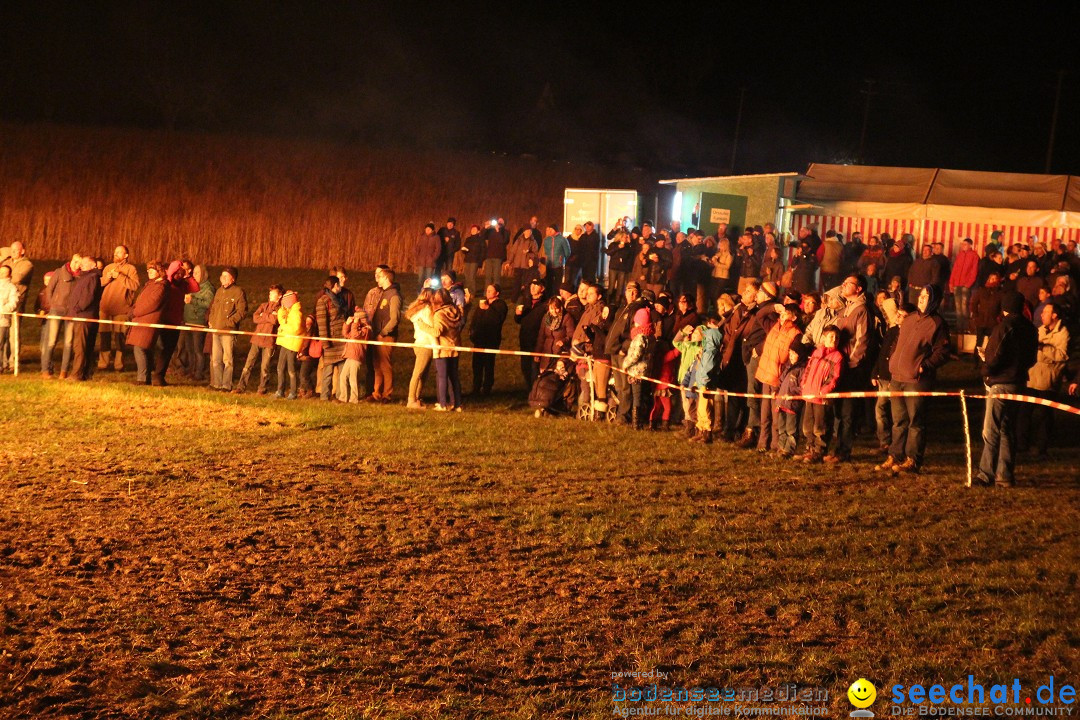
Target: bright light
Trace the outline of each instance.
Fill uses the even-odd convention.
[[[682,216],[682,211],[683,193],[680,191],[676,191],[674,195],[671,218],[681,222]]]

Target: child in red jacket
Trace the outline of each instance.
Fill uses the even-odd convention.
[[[821,395],[832,393],[836,387],[845,363],[844,355],[838,348],[839,331],[836,326],[830,325],[822,331],[821,344],[812,354],[802,375],[802,395]],[[809,450],[802,458],[805,462],[820,463],[831,439],[834,400],[815,397],[807,400],[805,411],[811,415],[813,434],[808,440]]]

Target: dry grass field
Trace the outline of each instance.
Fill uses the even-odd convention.
[[[1033,688],[1050,676],[1075,681],[1080,667],[1077,578],[1080,543],[1079,423],[1062,418],[1051,462],[1021,465],[1016,490],[965,489],[958,403],[935,402],[927,473],[895,479],[874,474],[877,453],[864,438],[852,464],[824,472],[723,445],[693,446],[669,433],[644,433],[605,424],[531,418],[513,359],[499,360],[497,394],[457,415],[407,411],[403,406],[349,406],[219,394],[181,382],[165,389],[132,386],[130,373],[101,373],[93,383],[42,381],[32,363],[26,377],[0,379],[0,717],[576,718],[612,716],[612,672],[660,670],[672,686],[821,686],[834,716],[850,711],[843,693],[855,677],[869,677],[882,697],[890,684],[977,678],[987,684],[1016,677]],[[240,284],[261,288],[283,272],[243,269]],[[971,383],[972,366],[954,362],[944,376],[954,387]],[[319,272],[287,271],[294,284],[314,288]],[[395,376],[403,383],[411,360],[399,351]],[[25,359],[33,357],[33,329],[25,330]],[[505,347],[516,345],[512,323]]]
[[[515,229],[533,214],[561,223],[565,187],[625,187],[655,194],[655,179],[643,173],[494,155],[370,148],[324,142],[157,131],[0,124],[0,238],[25,241],[33,257],[63,257],[85,247],[108,253],[118,243],[127,244],[137,258],[188,256],[210,263],[251,266],[324,268],[340,262],[353,267],[372,267],[385,261],[411,270],[413,242],[427,221],[440,224],[453,215],[461,224],[479,223],[501,214]]]

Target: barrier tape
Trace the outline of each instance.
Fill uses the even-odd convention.
[[[772,395],[761,393],[743,393],[719,389],[697,389],[698,394],[750,399],[796,400],[913,397],[957,398],[966,399],[985,399],[990,396],[995,398],[1036,404],[1079,416],[1080,409],[1071,405],[1043,398],[1019,394],[968,394],[962,391],[854,391],[807,395]],[[419,348],[436,350],[527,357],[595,361],[592,357],[586,356],[460,346],[430,345],[403,342],[301,335],[287,338],[303,340],[317,340],[321,342],[349,343],[414,349]],[[81,318],[56,315],[40,315],[29,313],[9,313],[14,317],[19,317],[113,325],[240,336],[278,338],[278,334],[249,331],[217,329],[197,326],[110,320],[98,318]],[[652,384],[681,392],[686,389],[682,386],[646,376],[634,376],[624,369],[609,363],[611,370]]]

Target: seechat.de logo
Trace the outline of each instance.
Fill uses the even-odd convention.
[[[875,714],[871,711],[866,709],[872,705],[876,698],[876,688],[872,683],[864,678],[858,678],[849,688],[847,693],[849,701],[856,709],[850,713],[850,717],[867,718],[873,718]]]

